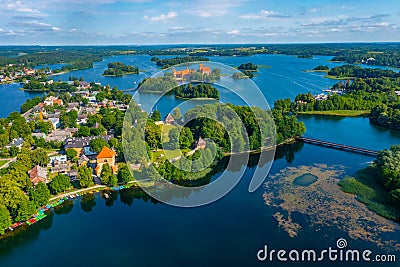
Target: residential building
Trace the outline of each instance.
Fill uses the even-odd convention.
[[[78,170],[71,170],[67,173],[68,177],[69,175],[70,181],[75,181],[77,180]]]
[[[58,118],[49,118],[48,121],[50,121],[52,123],[53,127],[53,129],[56,129],[60,127],[60,119]]]
[[[169,114],[165,117],[164,122],[164,123],[168,125],[169,124],[175,124],[175,120],[173,116],[170,114]]]
[[[87,165],[89,161],[89,158],[84,154],[82,154],[80,158],[78,160],[78,166]]]
[[[4,146],[9,149],[10,148],[14,146],[19,148],[20,150],[24,142],[24,139],[22,138],[16,138],[12,140],[13,141],[8,144],[9,145]]]
[[[57,130],[47,136],[45,140],[48,142],[52,141],[59,142],[63,142],[68,138],[73,136],[78,130],[77,128],[67,128],[63,130]]]
[[[67,149],[73,148],[74,149],[78,152],[78,155],[81,155],[84,148],[90,146],[90,141],[97,138],[102,138],[106,141],[108,142],[110,139],[114,137],[114,135],[110,134],[112,135],[96,136],[84,137],[72,138],[68,138],[65,142],[64,148]]]
[[[34,185],[38,184],[39,182],[48,183],[47,174],[47,169],[38,165],[37,165],[29,171],[28,172],[30,179]]]
[[[199,139],[195,141],[194,146],[195,149],[205,149],[206,145],[206,141],[200,137],[199,138]]]
[[[34,133],[30,134],[33,136],[31,137],[36,137],[38,139],[42,138],[46,138],[46,134],[45,133],[37,132],[39,133]]]
[[[50,106],[57,105],[61,106],[63,105],[63,101],[62,100],[57,98],[58,97],[50,96],[46,98],[44,102],[43,102],[45,106]]]

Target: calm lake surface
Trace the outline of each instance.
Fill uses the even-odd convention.
[[[370,249],[377,253],[383,252],[370,242],[351,239],[347,233],[333,227],[326,229],[318,229],[311,226],[302,228],[297,237],[291,238],[280,228],[273,216],[277,208],[265,205],[263,197],[265,188],[260,188],[252,194],[247,191],[254,167],[242,166],[246,171],[240,183],[225,197],[209,205],[197,208],[178,208],[152,202],[136,190],[126,191],[115,195],[115,201],[107,200],[98,195],[91,201],[74,200],[71,205],[49,216],[24,232],[8,239],[0,241],[0,266],[41,266],[45,265],[70,266],[261,266],[311,266],[307,264],[257,262],[256,252],[267,244],[270,249],[301,249],[312,248],[317,250],[335,246],[337,238],[347,238],[349,248]],[[281,98],[292,98],[299,93],[309,91],[315,94],[337,82],[323,78],[323,74],[302,72],[322,64],[332,66],[340,64],[327,62],[331,57],[317,56],[313,59],[299,59],[293,56],[271,55],[257,55],[250,57],[212,57],[211,60],[234,66],[248,62],[269,66],[271,68],[261,68],[254,82],[260,87],[270,104]],[[307,128],[306,136],[356,146],[378,150],[400,143],[400,133],[371,126],[366,118],[342,118],[302,116]],[[159,71],[147,55],[111,57],[95,64],[94,68],[55,76],[65,81],[70,76],[83,77],[88,81],[94,81],[124,89],[133,88],[145,77]],[[305,144],[297,144],[278,150],[270,174],[274,174],[285,168],[321,164],[344,166],[346,174],[352,175],[357,170],[365,167],[375,158],[367,156]],[[2,85],[0,89],[0,98],[3,107],[1,117],[18,108],[31,94],[18,90],[19,85]],[[101,76],[108,62],[119,61],[139,67],[144,73],[115,78]],[[164,115],[182,101],[169,96],[159,102],[158,107]],[[154,95],[140,95],[141,101],[153,101]],[[400,239],[400,232],[387,234],[396,240]],[[229,96],[221,91],[221,101],[227,101]],[[326,263],[327,266],[340,266],[344,263]],[[376,266],[371,264],[360,264],[354,266]]]

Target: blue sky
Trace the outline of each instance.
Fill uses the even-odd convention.
[[[193,0],[189,1],[167,0],[126,0],[122,1],[112,0],[20,0],[16,1],[0,0],[0,44],[53,45],[124,44],[163,44],[186,43],[282,43],[313,42],[353,42],[376,41],[400,41],[400,1],[396,0],[381,1],[357,0],[228,0]]]

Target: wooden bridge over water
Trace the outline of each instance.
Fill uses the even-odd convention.
[[[322,146],[336,149],[348,151],[356,153],[364,154],[372,156],[376,156],[378,155],[378,151],[367,149],[351,146],[335,143],[316,139],[305,137],[299,136],[294,138],[297,140],[306,143]]]

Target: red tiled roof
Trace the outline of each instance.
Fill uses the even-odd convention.
[[[96,158],[98,159],[103,158],[113,158],[111,157],[116,156],[116,153],[112,150],[109,148],[105,146],[104,146],[100,152],[97,156]]]

